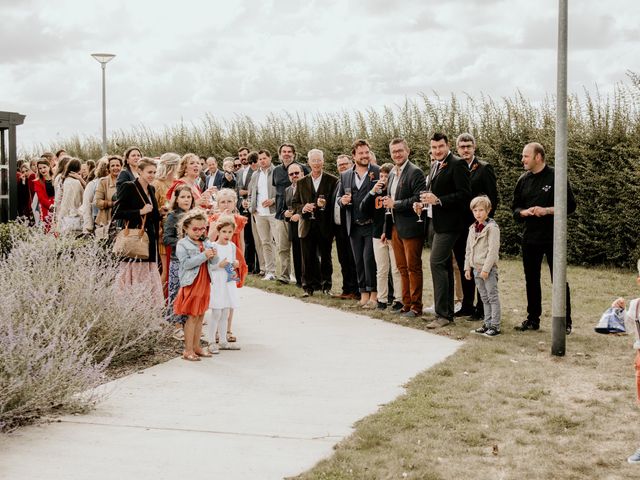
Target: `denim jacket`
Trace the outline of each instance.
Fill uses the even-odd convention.
[[[199,245],[188,237],[184,237],[176,244],[176,252],[179,262],[179,278],[180,286],[183,287],[191,285],[197,277],[200,267],[207,259],[205,253],[200,251]],[[215,266],[218,262],[218,257],[216,256],[209,260],[207,265],[210,277],[211,278]]]

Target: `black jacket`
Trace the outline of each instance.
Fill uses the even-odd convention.
[[[122,184],[121,192],[118,200],[114,208],[113,218],[122,221],[122,225],[128,221],[129,228],[140,228],[142,222],[142,218],[139,212],[147,203],[153,205],[153,210],[146,215],[145,230],[149,238],[149,259],[144,261],[155,262],[157,259],[157,243],[158,239],[160,215],[155,196],[155,190],[153,186],[148,185],[149,197],[145,198],[145,194],[143,189],[138,180],[131,182],[126,182]]]
[[[417,217],[413,209],[413,203],[419,201],[420,192],[426,190],[425,175],[421,169],[411,162],[408,159],[396,186],[394,207],[392,211],[397,234],[401,238],[407,238],[424,237],[425,233],[425,223],[421,223],[417,222]],[[396,174],[396,167],[391,172],[387,181],[387,185],[391,186]]]
[[[429,176],[431,192],[439,199],[440,203],[432,206],[432,225],[435,233],[453,233],[463,231],[469,227],[467,223],[469,207],[472,195],[471,191],[470,172],[466,162],[450,153],[444,160],[441,167],[435,172],[437,161],[432,164],[432,172]]]
[[[341,198],[345,193],[345,188],[351,188],[352,198],[351,204],[345,206],[340,201],[340,206],[346,213],[346,227],[349,236],[353,225],[359,222],[366,222],[373,223],[373,219],[371,215],[366,215],[360,208],[360,203],[364,200],[379,178],[380,166],[370,164],[366,175],[359,189],[356,185],[356,179],[355,166],[351,169],[341,174],[340,181],[340,189],[338,194]]]

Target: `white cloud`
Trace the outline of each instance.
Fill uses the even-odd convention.
[[[100,67],[89,55],[96,51],[109,51],[118,55],[107,67],[108,127],[112,130],[143,124],[153,129],[181,121],[199,123],[207,112],[224,119],[244,114],[261,121],[270,112],[328,112],[398,104],[422,93],[489,95],[498,98],[512,95],[518,90],[535,101],[554,93],[557,1],[456,0],[447,2],[432,0],[409,0],[393,4],[383,0],[314,0],[303,3],[292,0],[248,0],[233,2],[198,0],[112,0],[108,2],[69,0],[31,0],[16,2],[0,0],[0,13],[3,19],[0,43],[11,46],[0,55],[0,108],[28,115],[18,134],[24,148],[74,134],[97,135],[101,132]],[[629,53],[637,50],[640,3],[634,0],[619,0],[613,5],[591,0],[571,4],[569,86],[573,93],[597,86],[606,93],[615,82],[624,80],[627,69],[638,70],[638,59]]]

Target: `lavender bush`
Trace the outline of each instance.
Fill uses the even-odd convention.
[[[94,395],[78,395],[105,381],[104,371],[110,364],[132,361],[151,350],[169,333],[162,322],[163,305],[154,303],[143,286],[122,291],[115,280],[119,263],[97,243],[66,238],[56,238],[35,230],[14,242],[11,253],[0,259],[0,292],[3,297],[0,303],[0,431],[56,410],[85,409],[97,401]]]

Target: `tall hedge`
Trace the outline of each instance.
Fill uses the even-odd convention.
[[[138,145],[146,155],[157,156],[170,150],[180,153],[192,152],[219,157],[234,155],[240,145],[256,148],[266,148],[274,152],[283,141],[293,142],[300,153],[316,147],[324,150],[329,170],[335,169],[334,159],[339,154],[349,152],[352,141],[360,137],[369,139],[380,162],[389,159],[388,142],[394,136],[405,136],[412,149],[411,159],[425,168],[428,149],[428,140],[434,131],[444,131],[453,140],[460,132],[471,131],[478,141],[478,155],[495,165],[501,202],[496,216],[502,230],[503,253],[518,254],[520,228],[513,220],[509,209],[516,180],[523,171],[520,159],[523,146],[529,141],[538,141],[546,147],[550,165],[554,159],[555,107],[553,98],[536,104],[518,94],[513,97],[497,100],[487,97],[463,99],[421,95],[420,99],[378,111],[374,110],[310,115],[286,113],[269,116],[265,121],[257,122],[247,116],[239,116],[230,121],[221,122],[209,115],[198,125],[181,123],[156,133],[143,126],[111,135],[109,143],[110,152],[121,152],[130,145]],[[640,231],[640,177],[638,168],[640,157],[640,82],[635,74],[630,73],[630,83],[617,86],[613,95],[605,98],[587,93],[569,98],[569,177],[578,201],[578,209],[569,219],[569,261],[575,264],[631,266],[640,255],[637,238]],[[100,157],[100,141],[96,138],[81,138],[76,136],[46,147],[48,151],[64,147],[70,154],[84,158]]]

